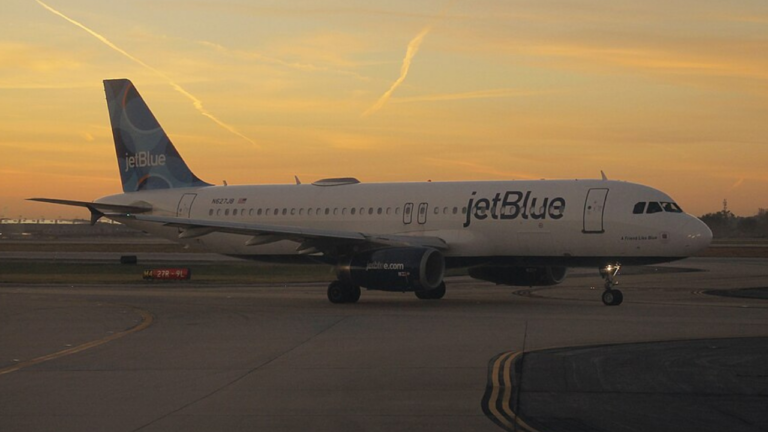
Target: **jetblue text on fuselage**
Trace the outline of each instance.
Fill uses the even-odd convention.
[[[552,198],[531,196],[531,191],[507,191],[503,193],[499,192],[491,198],[476,198],[477,191],[472,193],[467,205],[466,220],[462,226],[467,227],[471,224],[472,218],[483,220],[489,217],[493,219],[509,220],[518,218],[539,220],[548,218],[557,220],[563,217],[566,205],[565,199],[561,197]]]
[[[126,163],[124,172],[126,172],[130,169],[135,168],[151,167],[164,166],[166,163],[166,154],[153,155],[148,151],[141,151],[136,154],[131,156],[126,153],[125,158]]]

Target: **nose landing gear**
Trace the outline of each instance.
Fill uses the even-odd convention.
[[[621,291],[617,289],[612,288],[619,283],[616,279],[621,267],[621,264],[617,263],[612,265],[608,265],[599,269],[600,274],[604,280],[604,287],[605,289],[602,295],[602,301],[607,306],[616,306],[621,304],[623,300],[623,295]]]

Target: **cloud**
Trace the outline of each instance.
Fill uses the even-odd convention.
[[[510,180],[515,179],[536,179],[540,178],[529,173],[513,171],[500,170],[491,166],[469,161],[464,161],[436,158],[425,158],[424,160],[430,164],[443,167],[448,166],[452,166],[474,174],[482,174],[494,177],[499,177]]]
[[[247,141],[254,146],[259,147],[255,142],[235,129],[234,127],[220,120],[205,109],[201,101],[178,84],[166,74],[151,66],[120,48],[103,36],[90,29],[81,23],[70,18],[49,6],[40,0],[36,0],[40,5],[52,13],[62,18],[90,34],[109,47],[132,61],[149,70],[164,79],[177,91],[192,101],[194,107],[204,116],[208,118],[221,127],[239,137]]]
[[[514,97],[519,96],[528,96],[557,93],[554,90],[550,91],[525,90],[515,89],[491,89],[489,90],[481,90],[468,92],[456,93],[438,94],[401,98],[392,98],[390,103],[397,104],[407,103],[428,102],[453,101],[464,100]]]
[[[400,75],[396,81],[392,85],[379,99],[376,103],[363,113],[362,116],[368,116],[376,112],[383,107],[390,98],[394,91],[400,86],[407,76],[412,60],[417,53],[424,38],[431,30],[431,26],[427,26],[415,37],[409,42],[401,68]]]
[[[19,69],[27,71],[44,72],[49,72],[61,70],[71,70],[76,69],[81,66],[80,62],[64,55],[49,48],[26,44],[10,42],[0,42],[0,69]]]
[[[736,189],[741,186],[744,182],[745,181],[745,177],[742,177],[734,183],[728,190],[728,192],[730,192]]]
[[[355,72],[315,65],[310,63],[290,62],[282,59],[264,55],[256,52],[230,49],[218,44],[207,41],[198,41],[202,45],[208,47],[225,54],[232,56],[254,60],[264,63],[276,65],[298,70],[310,72],[320,72],[351,76],[361,80],[367,80],[370,79]]]

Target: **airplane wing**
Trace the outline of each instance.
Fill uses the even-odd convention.
[[[91,225],[95,224],[99,219],[107,213],[113,213],[130,214],[150,212],[153,208],[149,205],[122,205],[91,202],[68,200],[45,198],[29,198],[28,201],[33,201],[73,206],[84,207],[88,209],[91,213]]]
[[[305,227],[251,223],[228,222],[137,214],[127,216],[137,220],[157,223],[161,223],[167,226],[181,228],[179,238],[193,238],[216,232],[246,235],[254,236],[246,243],[250,245],[264,244],[282,240],[292,240],[300,243],[298,251],[306,254],[325,251],[340,246],[356,244],[363,245],[368,244],[372,246],[394,246],[427,247],[443,250],[448,248],[447,243],[438,237],[422,236],[371,234],[352,231],[324,229]]]

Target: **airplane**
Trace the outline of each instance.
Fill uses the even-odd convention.
[[[214,185],[200,179],[191,171],[130,80],[122,79],[104,80],[104,84],[123,192],[89,202],[46,198],[29,198],[34,201],[84,207],[91,212],[91,224],[105,217],[142,231],[184,244],[193,244],[217,253],[245,259],[285,263],[324,263],[334,266],[338,278],[329,284],[326,297],[333,303],[356,303],[361,296],[361,289],[412,292],[421,300],[438,300],[446,294],[445,271],[450,268],[467,268],[470,277],[510,286],[548,286],[562,283],[571,267],[596,267],[604,281],[601,301],[610,307],[623,303],[623,292],[614,288],[622,265],[644,265],[670,262],[691,256],[709,246],[713,233],[699,218],[685,213],[669,195],[648,186],[606,179],[568,180],[363,183],[354,178],[328,178],[305,184],[272,185]]]

